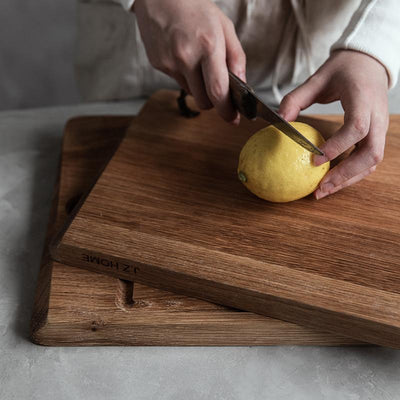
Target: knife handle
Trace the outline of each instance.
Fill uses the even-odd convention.
[[[229,70],[229,77],[231,96],[232,101],[235,106],[239,112],[247,118],[251,120],[255,119],[257,115],[257,102],[253,95],[253,90],[244,82],[238,77]]]

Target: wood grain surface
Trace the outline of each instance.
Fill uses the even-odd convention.
[[[53,254],[62,262],[104,272],[152,286],[308,326],[327,330],[376,344],[400,347],[400,276],[399,272],[400,210],[400,160],[399,117],[392,117],[385,159],[377,172],[360,183],[320,201],[310,197],[288,204],[272,204],[254,197],[241,185],[236,176],[237,159],[241,148],[249,136],[264,124],[245,121],[237,128],[224,124],[213,111],[203,113],[197,118],[188,120],[179,116],[175,104],[176,92],[161,91],[150,99],[56,248]],[[340,123],[339,117],[326,117],[333,123],[332,130]]]
[[[38,344],[56,346],[127,345],[270,345],[281,344],[314,345],[338,345],[361,344],[354,340],[330,333],[326,333],[278,320],[232,309],[126,281],[53,262],[49,259],[46,245],[40,273],[31,324],[31,339]],[[67,123],[64,136],[60,176],[55,189],[55,193],[47,238],[47,243],[66,219],[82,196],[89,188],[112,153],[132,119],[127,117],[77,117]]]

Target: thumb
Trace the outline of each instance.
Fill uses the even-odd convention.
[[[235,31],[234,25],[230,21],[222,25],[223,27],[225,36],[226,52],[226,59],[229,70],[235,74],[244,81],[246,81],[246,56],[239,40]]]
[[[279,114],[288,121],[292,121],[296,119],[300,111],[308,107],[313,104],[320,93],[323,87],[321,83],[320,79],[315,79],[315,74],[306,81],[298,87],[286,95],[282,100],[279,109]]]

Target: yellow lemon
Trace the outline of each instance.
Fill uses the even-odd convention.
[[[240,154],[238,168],[238,176],[241,181],[252,193],[261,198],[273,202],[287,202],[302,198],[313,192],[329,169],[329,162],[317,167],[313,165],[313,154],[302,147],[289,138],[274,126],[270,125],[254,134],[243,147]],[[320,147],[324,142],[322,135],[314,128],[307,124],[299,122],[291,122],[293,126],[315,145]]]

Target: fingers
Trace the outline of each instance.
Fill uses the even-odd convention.
[[[229,70],[239,77],[241,79],[246,82],[246,57],[242,47],[236,33],[233,23],[228,19],[223,25],[224,35],[225,35],[226,57],[226,62]]]
[[[342,183],[335,187],[330,185],[329,183],[325,184],[324,185],[322,189],[317,189],[314,194],[314,195],[317,200],[322,199],[322,198],[334,193],[344,188],[354,184],[360,181],[370,174],[376,170],[376,166],[369,168],[364,171],[358,175],[353,177],[350,179]]]
[[[207,109],[215,107],[222,118],[229,122],[233,122],[237,124],[239,121],[239,115],[231,102],[229,86],[229,79],[227,63],[227,50],[229,47],[229,61],[243,77],[245,65],[245,58],[239,42],[237,38],[229,36],[230,43],[227,48],[224,39],[224,35],[221,28],[221,33],[214,32],[201,34],[198,38],[198,44],[201,52],[194,52],[192,48],[178,40],[173,50],[173,55],[178,67],[178,71],[181,71],[189,89],[195,99],[197,104],[200,109]],[[230,29],[234,30],[233,25]]]
[[[347,102],[345,101],[342,102],[345,113],[343,126],[322,145],[321,148],[325,154],[324,156],[318,156],[314,157],[314,164],[318,166],[330,160],[332,160],[347,150],[352,146],[361,141],[369,134],[371,122],[370,106],[363,96],[352,94]]]
[[[186,79],[191,93],[195,99],[196,103],[199,108],[204,110],[209,109],[213,107],[213,105],[209,99],[206,91],[202,74],[201,67],[197,67],[192,71],[188,71],[186,74]]]
[[[190,43],[182,37],[181,37],[173,42],[171,51],[174,61],[170,63],[176,67],[170,69],[170,71],[164,71],[177,80],[177,81],[185,90],[185,87],[181,85],[185,83],[187,91],[192,94],[195,99],[197,106],[201,109],[208,109],[212,107],[212,105],[208,98],[207,93],[206,93],[200,67],[198,64],[198,54],[193,49]]]
[[[296,119],[300,111],[308,107],[315,102],[316,98],[317,98],[324,87],[324,81],[319,75],[314,75],[308,79],[308,80],[288,94],[284,97],[280,105],[279,110],[279,114],[288,121],[292,121]]]
[[[181,74],[177,73],[170,73],[169,76],[174,79],[176,80],[176,81],[182,89],[184,89],[188,94],[192,95],[192,93],[187,82],[186,81],[185,77]]]
[[[246,81],[246,57],[236,33],[234,25],[231,20],[223,18],[222,23],[222,27],[224,35],[224,51],[216,52],[209,57],[205,58],[202,64],[202,69],[206,88],[208,96],[220,115],[227,121],[238,125],[240,121],[240,114],[238,113],[231,100],[229,84],[229,78],[228,69],[245,81]]]
[[[202,63],[202,70],[206,91],[209,99],[221,117],[228,122],[234,122],[238,123],[239,115],[231,102],[229,84],[229,78],[225,55],[225,51],[220,50],[215,53],[205,58]]]
[[[221,20],[222,34],[204,35],[198,38],[202,49],[201,66],[191,73],[186,73],[186,79],[193,94],[200,108],[207,109],[214,106],[219,114],[224,120],[238,124],[240,120],[239,114],[233,105],[230,96],[228,68],[243,80],[246,81],[246,57],[235,31],[233,23],[228,19]]]
[[[350,156],[343,161],[330,171],[328,173],[321,182],[318,190],[314,193],[317,199],[322,198],[352,184],[357,182],[370,173],[374,171],[376,167],[383,159],[387,126],[387,120],[379,114],[371,117],[371,123],[368,132],[368,136],[357,146],[356,150],[352,152]]]
[[[387,93],[387,78],[386,73],[378,62],[370,57],[356,52],[343,51],[333,54],[319,70],[302,85],[287,95],[281,103],[279,111],[282,116],[289,120],[295,119],[301,111],[315,102],[327,103],[340,99],[345,112],[345,118],[343,126],[320,147],[326,155],[314,157],[314,164],[319,165],[334,159],[356,145],[356,150],[347,158],[330,171],[324,178],[315,194],[316,198],[321,198],[353,183],[358,181],[375,169],[383,157],[388,120]]]
[[[233,24],[223,12],[212,1],[198,2],[194,0],[180,1],[178,7],[175,0],[164,0],[161,9],[158,1],[141,2],[134,7],[140,31],[150,63],[155,68],[174,78],[180,86],[193,95],[199,108],[204,109],[215,107],[219,113],[225,120],[238,123],[240,117],[230,100],[228,67],[245,81],[245,55],[236,34]]]

